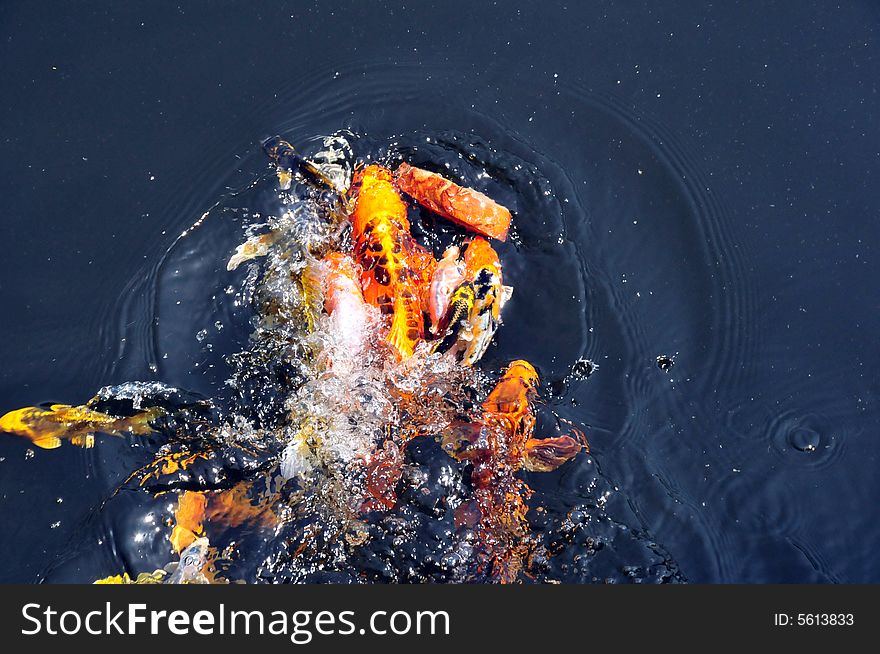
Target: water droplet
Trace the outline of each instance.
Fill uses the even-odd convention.
[[[585,379],[592,375],[598,368],[598,365],[588,359],[578,359],[573,365],[571,369],[571,375],[577,379]]]
[[[50,529],[54,529],[58,528],[61,524],[61,521],[57,521],[50,524]]]
[[[207,336],[207,329],[203,329],[196,333],[196,339],[200,342],[204,341]]]
[[[25,459],[32,459],[35,455],[35,453],[33,449],[29,448],[25,451]]]

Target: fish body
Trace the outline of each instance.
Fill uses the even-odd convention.
[[[442,216],[479,234],[500,240],[506,240],[511,222],[510,211],[484,194],[472,189],[462,187],[438,174],[403,163],[395,171],[395,180],[399,188],[412,197],[421,205]]]
[[[301,156],[290,143],[278,136],[274,136],[263,142],[263,150],[276,166],[278,171],[279,181],[283,189],[289,187],[293,173],[298,173],[311,183],[320,186],[333,190],[337,190],[334,180],[317,165]]]
[[[424,321],[421,302],[422,289],[432,277],[436,263],[432,254],[413,239],[406,213],[406,206],[392,183],[391,171],[379,165],[369,165],[360,172],[355,180],[358,187],[356,205],[351,217],[355,256],[362,269],[362,288],[365,301],[392,316],[387,341],[401,359],[410,357],[420,339],[424,338]]]
[[[370,317],[369,308],[365,301],[360,287],[361,273],[360,266],[349,256],[334,252],[325,256],[323,260],[326,270],[324,281],[324,309],[330,316],[329,330],[334,338],[334,343],[346,356],[347,360],[353,359],[364,349]]]
[[[512,363],[482,404],[482,419],[480,424],[462,423],[454,426],[442,437],[442,446],[453,458],[472,463],[471,482],[474,489],[474,499],[459,506],[455,515],[455,523],[475,528],[485,554],[488,572],[494,579],[503,583],[515,581],[526,553],[523,541],[529,530],[526,516],[531,489],[516,475],[522,470],[546,471],[554,469],[577,454],[585,445],[569,436],[538,440],[532,438],[535,422],[532,405],[536,396],[539,379],[535,369],[528,361],[518,360]]]
[[[0,418],[0,431],[7,432],[28,439],[35,445],[44,449],[53,449],[61,446],[63,440],[68,440],[74,445],[87,448],[93,447],[95,432],[118,436],[126,434],[148,434],[154,432],[149,423],[165,413],[162,409],[152,408],[129,417],[120,418],[93,410],[85,406],[75,406],[55,404],[48,408],[28,407],[9,412]]]
[[[439,320],[437,332],[444,335],[438,349],[448,351],[465,365],[472,365],[482,358],[501,322],[500,311],[512,293],[512,288],[504,286],[499,256],[485,238],[477,237],[468,244],[463,254],[463,280],[450,296],[446,316]]]
[[[431,322],[430,331],[434,334],[438,333],[440,321],[446,316],[452,295],[465,278],[465,264],[460,258],[460,249],[454,246],[447,249],[443,257],[438,263],[434,272],[429,289],[427,301],[428,314]]]

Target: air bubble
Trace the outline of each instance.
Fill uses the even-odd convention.
[[[820,435],[812,430],[803,428],[793,431],[789,436],[789,441],[792,447],[802,452],[809,453],[816,451],[818,449],[821,439]]]

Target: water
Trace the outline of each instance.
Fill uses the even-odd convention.
[[[225,355],[247,349],[251,314],[239,299],[249,272],[224,269],[245,228],[272,215],[259,139],[279,132],[314,153],[320,136],[351,129],[365,153],[398,152],[413,162],[443,165],[515,210],[515,236],[499,250],[514,296],[481,367],[492,372],[518,356],[534,362],[543,378],[539,431],[566,420],[586,432],[592,451],[552,473],[524,475],[535,493],[529,517],[542,542],[534,561],[535,578],[571,581],[877,582],[876,461],[871,435],[878,427],[877,272],[877,8],[874,3],[689,6],[660,10],[651,3],[572,5],[444,3],[413,8],[392,4],[187,6],[161,14],[134,5],[48,15],[24,2],[3,4],[0,84],[9,97],[0,126],[4,239],[0,411],[46,402],[82,403],[104,385],[157,380],[222,405],[230,396]],[[169,562],[166,525],[175,501],[117,488],[162,445],[161,439],[100,437],[97,448],[43,451],[0,436],[1,581],[86,581],[123,571],[150,571]],[[265,545],[252,533],[227,554],[230,576],[260,566],[261,580],[455,580],[469,543],[453,541],[433,511],[442,498],[460,493],[461,470],[428,438],[413,445],[398,509],[368,526],[371,545],[340,563],[330,546],[318,547],[310,568],[289,565],[279,548],[283,537],[302,532],[312,510],[306,501],[286,533]],[[425,220],[417,236],[448,228]]]

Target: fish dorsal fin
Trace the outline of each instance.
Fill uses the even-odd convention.
[[[512,286],[503,285],[500,300],[500,307],[502,308],[509,301],[513,294],[514,290]]]
[[[61,446],[61,439],[55,436],[48,435],[50,436],[41,436],[33,439],[32,441],[34,445],[43,449],[55,449]]]

